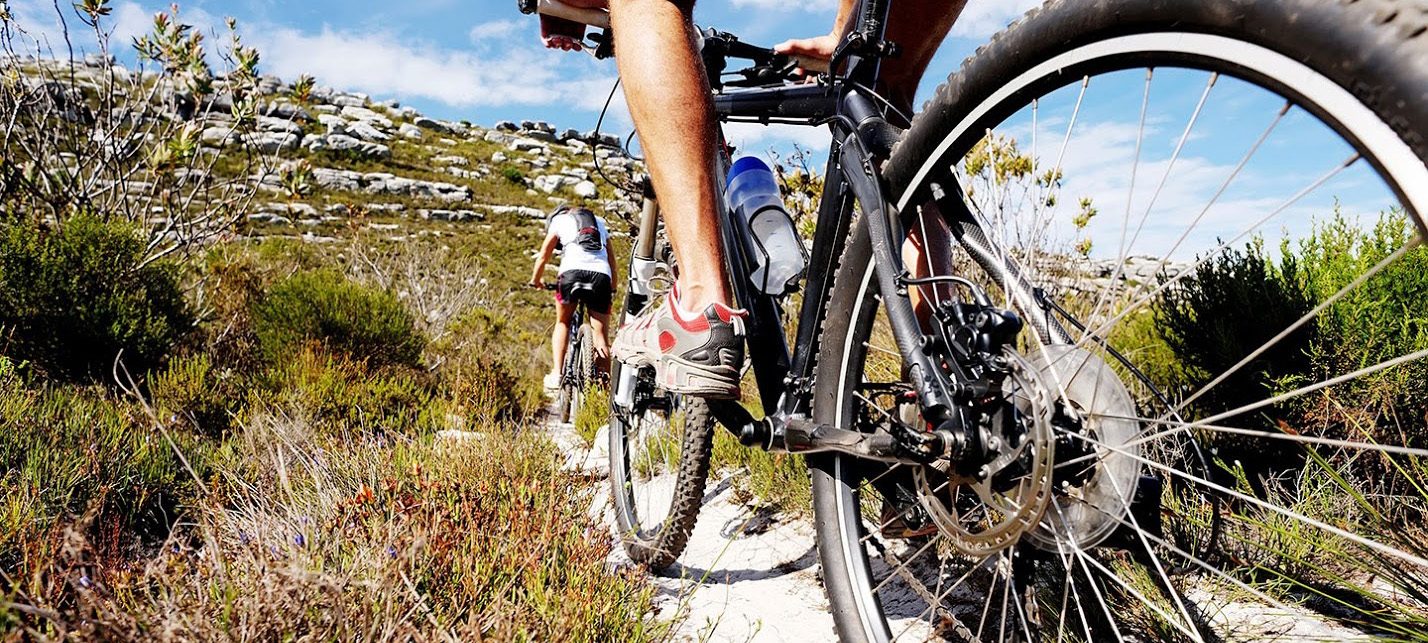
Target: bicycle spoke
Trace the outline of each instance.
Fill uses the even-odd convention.
[[[1328,533],[1341,537],[1378,552],[1415,565],[1428,567],[1428,560],[1418,556],[1369,539],[1292,510],[1238,491],[1185,471],[1175,468],[1126,450],[1106,444],[1078,433],[1068,434],[1094,445],[1134,459],[1149,467],[1200,485],[1204,487],[1314,527]]]
[[[1259,357],[1288,336],[1314,319],[1322,312],[1379,273],[1422,243],[1421,237],[1415,236],[1409,243],[1404,245],[1334,294],[1255,350],[1175,406],[1167,415],[1180,412],[1216,386],[1222,383],[1235,373]]]
[[[1362,158],[1357,152],[1347,159],[1314,181],[1231,239],[1222,242],[1177,275],[1169,279],[1148,293],[1137,299],[1123,310],[1102,323],[1076,343],[1076,347],[1083,347],[1089,338],[1102,336],[1117,322],[1146,305],[1154,301],[1156,297],[1193,275],[1196,270],[1209,262],[1217,255],[1245,238],[1261,226],[1285,211],[1304,197],[1332,179]]]

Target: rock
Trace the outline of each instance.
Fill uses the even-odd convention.
[[[337,114],[339,110],[338,106],[328,105],[316,105],[311,109],[321,114]]]
[[[362,141],[347,135],[331,134],[319,136],[311,136],[307,138],[306,148],[312,151],[352,151],[366,157],[381,159],[390,158],[392,153],[388,146],[378,143]]]
[[[518,138],[510,134],[494,130],[486,132],[483,137],[484,141],[498,144],[507,145]]]
[[[380,211],[394,213],[404,212],[406,209],[406,205],[399,203],[386,203],[382,204],[370,203],[365,206],[369,211]]]
[[[554,133],[541,130],[524,132],[528,138],[547,143],[560,143],[561,141]]]
[[[323,208],[323,212],[334,215],[346,216],[350,214],[350,209],[348,205],[341,203],[328,204]]]
[[[593,198],[598,195],[598,190],[596,184],[588,180],[584,180],[576,184],[573,188],[574,193],[578,196],[584,198]]]
[[[572,128],[561,131],[558,137],[563,141],[568,141],[573,139],[578,140],[580,136],[579,132]]]
[[[572,153],[579,154],[584,154],[590,150],[590,146],[583,141],[578,139],[569,139],[564,142],[566,146]]]
[[[346,191],[358,191],[361,187],[362,175],[354,171],[342,170],[327,168],[313,168],[312,172],[315,182],[320,186],[327,189]]]
[[[431,159],[432,162],[438,164],[452,166],[465,166],[469,165],[469,160],[465,157],[450,155],[445,156],[436,156]]]
[[[400,102],[394,99],[388,99],[386,100],[380,101],[373,103],[376,106],[392,110],[398,109],[401,105]]]
[[[497,164],[506,162],[508,157],[502,152],[498,151],[493,153],[490,159],[492,163],[497,163]]]
[[[283,151],[289,151],[297,149],[303,140],[301,134],[285,133],[258,133],[244,136],[245,144],[250,145],[260,152],[266,154],[271,154]]]
[[[105,67],[114,65],[116,61],[115,55],[110,54],[85,54],[84,61],[86,65],[94,67]]]
[[[470,129],[465,123],[443,120],[442,120],[437,122],[445,128],[448,133],[463,137],[467,135]]]
[[[478,206],[493,213],[500,214],[512,213],[522,215],[530,218],[544,220],[547,213],[539,209],[523,206],[489,205]]]
[[[305,109],[293,103],[277,101],[274,101],[267,104],[261,111],[263,115],[291,121],[313,122],[313,116]]]
[[[264,205],[260,211],[306,217],[309,218],[315,218],[319,215],[318,211],[314,206],[303,203],[284,203],[272,202]]]
[[[281,132],[301,135],[303,131],[301,126],[289,120],[267,116],[259,116],[257,119],[257,126],[260,131],[271,132]]]
[[[561,174],[574,177],[583,180],[588,180],[590,176],[588,171],[580,168],[568,168],[561,171]]]
[[[398,134],[405,138],[414,139],[420,139],[423,135],[422,129],[410,123],[402,123],[398,130]]]
[[[420,117],[413,120],[416,126],[444,134],[453,134],[455,133],[445,122],[425,117]]]
[[[317,118],[319,123],[326,127],[326,133],[342,135],[348,134],[348,121],[342,117],[330,114],[319,114]]]
[[[205,128],[200,134],[200,141],[211,146],[222,147],[231,144],[237,140],[237,134],[233,127],[223,126]]]
[[[500,121],[495,124],[494,129],[503,132],[515,132],[519,130],[519,128],[514,122],[508,121]]]
[[[390,136],[377,129],[371,122],[365,121],[356,121],[349,123],[348,128],[349,134],[365,141],[371,141],[380,142],[390,140]]]
[[[522,152],[537,152],[543,154],[545,153],[545,145],[540,141],[529,138],[516,138],[507,145],[510,150]]]
[[[409,106],[402,106],[397,111],[398,116],[409,120],[421,117],[420,112],[414,108]]]
[[[534,179],[532,183],[533,187],[546,193],[549,194],[563,188],[573,187],[581,182],[577,178],[560,175],[542,175]]]
[[[344,106],[341,111],[341,115],[352,120],[367,122],[385,129],[393,126],[393,122],[387,117],[370,109],[364,107]]]
[[[342,94],[337,94],[332,96],[328,101],[332,104],[341,107],[365,107],[367,100],[354,95]]]

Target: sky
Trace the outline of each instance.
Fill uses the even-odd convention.
[[[375,99],[395,99],[436,117],[489,125],[501,120],[543,119],[561,128],[592,129],[615,80],[614,61],[597,61],[587,55],[549,51],[540,46],[538,19],[518,13],[515,0],[304,0],[194,0],[180,4],[181,20],[209,31],[222,27],[224,17],[236,18],[245,41],[262,51],[262,71],[290,80],[305,72],[332,87],[369,94]],[[787,38],[825,34],[832,22],[837,0],[705,0],[696,7],[696,22],[734,33],[748,41],[768,46]],[[982,0],[973,3],[932,68],[931,77],[945,77],[980,43],[1038,0]],[[116,43],[125,43],[149,28],[153,13],[169,8],[169,1],[116,0],[110,22]],[[11,5],[27,24],[53,23],[54,9],[48,0],[11,0]],[[628,117],[618,113],[615,123],[628,130]]]
[[[490,126],[501,120],[544,120],[561,129],[593,130],[615,82],[614,62],[542,48],[537,19],[518,13],[514,0],[192,0],[180,6],[180,19],[210,33],[220,33],[226,17],[234,17],[245,42],[261,51],[260,71],[291,81],[305,72],[325,86],[368,94],[375,100],[395,99],[430,116]],[[1283,100],[1258,94],[1236,81],[1218,82],[1203,114],[1194,113],[1208,75],[1200,72],[1159,71],[1150,101],[1153,115],[1141,129],[1136,122],[1144,84],[1144,70],[1096,80],[1091,97],[1072,128],[1067,127],[1076,111],[1077,87],[1067,87],[1042,101],[1034,129],[1028,112],[1009,119],[1004,130],[1030,149],[1033,130],[1042,142],[1037,161],[1044,166],[1060,162],[1067,178],[1058,205],[1048,212],[1059,234],[1068,238],[1081,234],[1069,226],[1079,196],[1091,196],[1103,214],[1091,224],[1090,233],[1135,221],[1147,254],[1169,253],[1187,222],[1198,220],[1232,226],[1251,212],[1271,211],[1345,157],[1348,148],[1315,144],[1326,131],[1305,119],[1302,111],[1291,112],[1257,153],[1256,164],[1240,172],[1234,167],[1277,112]],[[695,20],[761,45],[827,32],[838,0],[701,0]],[[983,42],[1041,0],[972,0],[931,66],[919,96],[919,104]],[[1293,205],[1295,223],[1270,222],[1262,231],[1271,238],[1284,229],[1302,235],[1312,216],[1324,216],[1340,199],[1351,214],[1372,214],[1387,206],[1381,186],[1358,165]],[[826,129],[733,125],[725,134],[742,149],[787,152],[794,143],[815,152],[828,148]],[[169,3],[150,0],[111,0],[110,30],[120,59],[133,59],[127,43],[150,29],[154,12],[169,10]],[[9,0],[12,10],[34,33],[53,40],[58,33],[53,0]],[[602,131],[624,135],[633,130],[618,93]],[[1213,226],[1185,247],[1198,248],[1232,236]],[[1066,152],[1052,153],[1050,141],[1064,141]],[[1216,193],[1230,176],[1239,177],[1217,198]],[[1197,119],[1197,128],[1185,137],[1186,122]],[[1139,160],[1135,175],[1125,170]]]

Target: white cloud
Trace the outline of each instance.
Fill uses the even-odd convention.
[[[263,69],[288,79],[306,73],[331,86],[375,94],[429,99],[457,107],[488,107],[510,105],[548,105],[564,102],[587,108],[598,107],[613,80],[613,66],[605,65],[603,75],[598,67],[579,64],[574,55],[561,55],[512,38],[494,40],[480,52],[448,49],[417,43],[387,32],[354,33],[326,28],[316,34],[281,27],[251,30],[250,40],[263,52]],[[489,33],[512,33],[515,26],[485,29]]]
[[[951,32],[952,37],[985,39],[1008,25],[1027,11],[1043,3],[1043,0],[970,0]]]
[[[828,150],[830,146],[831,136],[827,127],[817,127],[786,125],[762,125],[750,123],[732,123],[724,127],[725,135],[731,145],[739,149],[742,154],[764,155],[770,148],[781,154],[791,153],[795,144],[804,150],[820,152]]]
[[[502,20],[478,24],[471,29],[469,33],[470,40],[475,44],[482,45],[493,39],[504,39],[516,34],[522,24],[512,20]]]

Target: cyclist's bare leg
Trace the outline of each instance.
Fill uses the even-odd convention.
[[[609,374],[609,360],[610,354],[607,333],[609,314],[605,313],[588,312],[588,315],[592,333],[593,345],[596,355],[596,360],[600,372]]]
[[[577,306],[576,302],[561,302],[557,299],[557,322],[553,329],[551,338],[553,363],[552,373],[561,374],[563,369],[569,335],[571,331],[571,321]]]
[[[711,303],[730,304],[723,261],[716,218],[717,197],[710,154],[714,144],[714,114],[701,63],[696,51],[692,23],[693,0],[610,0],[609,5],[615,40],[616,57],[630,112],[638,133],[680,271],[678,279],[681,306],[687,311],[701,311]]]

